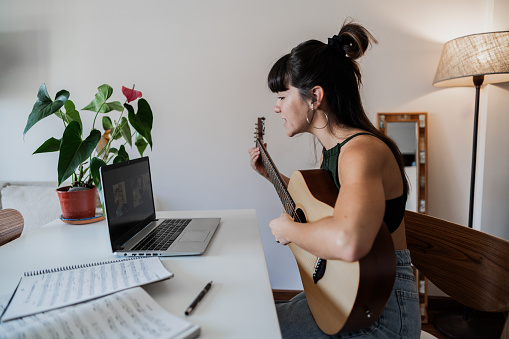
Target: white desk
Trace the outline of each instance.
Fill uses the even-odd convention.
[[[173,314],[186,319],[201,326],[201,338],[281,338],[262,246],[255,210],[227,210],[218,211],[160,212],[157,217],[187,217],[191,214],[198,217],[218,217],[222,219],[217,231],[203,256],[161,258],[165,267],[176,275],[171,279],[143,287],[161,306]],[[111,251],[107,226],[105,221],[87,225],[69,225],[56,220],[0,248],[0,295],[12,293],[18,282],[21,275],[26,271],[116,259]],[[189,318],[184,315],[185,309],[211,279],[214,285]]]

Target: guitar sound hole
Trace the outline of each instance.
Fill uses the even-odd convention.
[[[304,210],[297,208],[295,211],[294,221],[301,223],[307,223],[306,217],[303,211]]]

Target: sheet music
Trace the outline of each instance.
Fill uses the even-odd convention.
[[[138,287],[123,291],[98,299],[72,306],[34,315],[0,324],[0,338],[120,338],[188,338],[198,336],[200,331],[198,326],[169,313],[160,306],[142,288]]]
[[[132,260],[123,260],[98,265],[92,264],[88,267],[69,269],[56,269],[56,272],[39,274],[22,277],[13,298],[1,320],[5,321],[74,304],[106,295],[132,287],[139,286],[153,282],[170,278],[174,275],[168,271],[157,257]]]
[[[2,314],[8,303],[11,297],[11,294],[7,294],[9,295],[1,295],[0,298],[0,314]]]

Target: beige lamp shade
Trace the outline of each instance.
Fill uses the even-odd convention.
[[[473,77],[476,76],[484,75],[484,84],[504,82],[509,81],[509,32],[507,31],[477,34],[458,38],[445,43],[433,83],[434,86],[443,87],[466,86],[474,86]]]

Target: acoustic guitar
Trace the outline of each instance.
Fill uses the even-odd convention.
[[[342,331],[347,331],[369,327],[381,314],[390,296],[395,279],[396,265],[395,250],[388,228],[382,225],[370,252],[360,260],[355,262],[322,259],[311,254],[293,243],[289,244],[298,266],[305,294],[313,317],[320,329],[327,334],[332,335]],[[280,175],[265,147],[263,139],[265,129],[264,118],[258,118],[256,130],[256,146],[260,148],[261,159],[278,194],[286,212],[297,222],[312,222],[332,215],[338,192],[332,179],[324,169],[294,171],[287,186]]]

